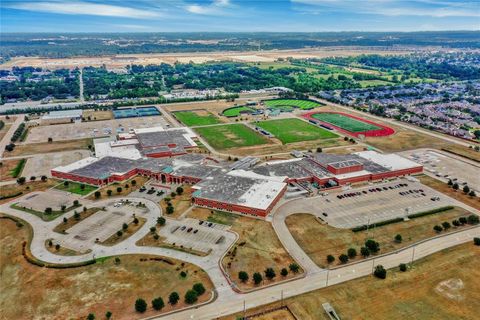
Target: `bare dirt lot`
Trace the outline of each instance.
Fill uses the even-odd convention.
[[[23,171],[22,176],[29,177],[34,176],[38,177],[42,175],[46,175],[47,177],[51,177],[51,169],[60,166],[66,165],[87,157],[91,154],[88,150],[76,150],[74,151],[58,152],[36,156],[30,157],[27,161],[25,167]]]
[[[12,174],[20,164],[21,160],[22,159],[16,159],[14,160],[1,160],[0,163],[1,163],[0,170],[0,181],[5,181],[14,179],[13,175]],[[22,173],[23,172],[19,172],[19,177]]]
[[[58,184],[58,180],[50,179],[44,182],[40,181],[37,178],[37,181],[29,182],[22,185],[15,184],[11,184],[5,185],[0,187],[0,204],[7,202],[26,194],[36,191],[43,191],[52,187]],[[6,196],[8,198],[1,199]]]
[[[480,306],[480,270],[477,266],[480,262],[480,248],[467,243],[435,254],[415,263],[412,269],[406,272],[401,272],[397,270],[388,270],[387,280],[380,280],[370,276],[315,291],[288,299],[284,302],[298,319],[307,320],[329,320],[322,307],[322,303],[329,302],[335,309],[341,319],[397,320],[406,319],[436,319],[440,320],[459,319],[477,319]],[[279,306],[280,302],[248,311],[247,315],[253,314]],[[244,314],[237,314],[222,318],[222,320],[233,320]]]
[[[65,269],[42,268],[28,263],[21,254],[21,243],[31,237],[28,225],[18,229],[12,220],[0,219],[0,286],[2,290],[2,299],[0,299],[0,319],[85,319],[89,313],[94,313],[98,319],[103,319],[106,311],[112,311],[114,319],[137,319],[160,314],[151,308],[151,300],[157,297],[162,297],[166,305],[162,312],[170,311],[174,308],[168,304],[168,295],[176,290],[181,298],[175,309],[186,307],[183,301],[184,294],[194,283],[203,282],[207,292],[199,297],[199,302],[209,300],[212,285],[206,273],[197,267],[177,260],[151,256],[129,255],[120,257],[120,263],[116,265],[113,258],[99,260],[96,264],[84,267]],[[141,296],[148,304],[147,313],[137,314],[134,309],[135,300]],[[18,301],[29,301],[22,307],[18,308]],[[182,279],[179,274],[184,270],[188,275]]]
[[[137,54],[114,55],[110,56],[88,57],[62,58],[16,57],[5,63],[0,65],[0,69],[6,69],[16,66],[20,67],[27,66],[39,67],[51,69],[84,67],[87,66],[94,66],[99,67],[104,65],[108,68],[120,68],[132,64],[143,65],[167,63],[172,64],[176,62],[185,63],[193,62],[200,63],[215,61],[263,62],[272,62],[279,58],[285,58],[289,57],[298,58],[317,58],[335,56],[348,56],[364,54],[393,54],[406,53],[409,51],[390,51],[352,47],[331,47],[327,48],[320,48],[289,50],[255,51],[240,52],[224,51],[211,52],[179,53]]]
[[[86,139],[70,140],[53,142],[51,143],[46,142],[17,145],[12,152],[7,152],[3,155],[6,157],[22,156],[29,155],[58,152],[76,150],[83,149],[88,150],[88,146],[93,144],[92,139],[88,138]]]

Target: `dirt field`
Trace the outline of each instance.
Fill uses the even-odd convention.
[[[175,218],[179,217],[182,214],[191,206],[191,198],[192,190],[191,186],[187,185],[185,185],[181,187],[183,187],[184,191],[182,195],[178,195],[177,194],[175,198],[172,198],[169,194],[167,197],[171,198],[171,203],[175,210],[172,214],[167,214],[166,212],[167,204],[164,200],[160,201],[160,203],[162,210],[163,214],[167,215],[168,217]]]
[[[472,149],[461,146],[455,145],[450,145],[443,148],[442,149],[449,152],[474,160],[478,162],[480,162],[480,152],[476,151]]]
[[[258,315],[249,317],[248,320],[296,320],[296,319],[288,309],[279,309],[281,310],[268,311],[263,314]]]
[[[223,260],[222,263],[226,271],[241,289],[249,289],[255,287],[252,279],[253,273],[258,272],[262,274],[264,281],[260,285],[266,285],[296,276],[290,271],[287,277],[283,277],[279,274],[282,268],[287,268],[294,261],[285,250],[277,237],[273,228],[269,222],[264,221],[241,216],[231,218],[233,219],[232,230],[239,234],[239,239]],[[264,274],[264,270],[270,267],[276,271],[276,277],[271,281],[267,280]],[[245,271],[249,274],[250,280],[246,283],[242,283],[238,278],[239,271]]]
[[[456,191],[452,188],[451,188],[445,183],[431,177],[424,175],[417,177],[422,183],[436,190],[449,196],[470,206],[480,210],[480,198],[478,193],[476,197],[471,197],[465,194],[463,191],[459,190]]]
[[[367,231],[354,232],[347,229],[338,229],[322,223],[315,216],[308,214],[297,214],[287,217],[286,223],[293,237],[315,263],[321,267],[328,267],[326,257],[330,254],[334,256],[335,260],[331,265],[336,265],[340,264],[338,257],[342,254],[346,254],[349,248],[355,248],[358,255],[354,260],[361,260],[360,249],[364,244],[365,240],[372,239],[380,243],[380,249],[379,253],[386,253],[424,239],[435,236],[437,234],[433,229],[434,225],[439,225],[445,221],[451,221],[462,216],[466,216],[470,213],[460,208],[456,208],[451,210],[418,218],[404,222],[396,223],[378,227]],[[396,243],[393,238],[399,233],[402,237],[402,243]],[[451,227],[451,232],[462,227]]]
[[[0,139],[1,141],[6,134],[10,128],[11,127],[11,123],[7,123],[5,122],[4,128],[0,129]],[[4,119],[3,121],[5,121]]]
[[[66,165],[87,157],[91,155],[89,150],[76,150],[74,151],[70,151],[58,152],[35,156],[28,158],[25,167],[23,171],[23,176],[27,177],[34,176],[38,177],[42,175],[46,175],[47,177],[51,177],[51,169],[59,166]]]
[[[12,184],[1,186],[0,191],[0,198],[7,196],[7,197],[11,196],[10,198],[4,199],[0,199],[0,204],[10,201],[22,195],[28,194],[28,193],[36,191],[43,191],[52,187],[59,183],[58,181],[53,179],[49,179],[45,182],[39,181],[30,182],[23,184],[25,185]]]
[[[28,225],[18,229],[12,220],[1,219],[0,224],[0,286],[2,290],[2,299],[0,299],[0,319],[85,319],[89,313],[94,313],[98,319],[103,319],[106,311],[112,311],[114,319],[137,319],[156,315],[151,306],[151,300],[157,297],[162,297],[166,304],[162,312],[174,309],[167,303],[169,294],[176,290],[182,299],[175,308],[179,309],[185,307],[183,300],[185,293],[195,283],[199,282],[203,283],[207,291],[198,301],[204,301],[210,298],[209,293],[212,289],[212,284],[204,271],[192,265],[175,260],[156,257],[134,255],[120,256],[121,263],[116,265],[113,258],[103,259],[90,266],[67,269],[57,269],[41,268],[27,262],[21,254],[21,242],[30,238]],[[144,298],[148,304],[147,313],[139,314],[134,311],[134,301],[140,297]],[[181,278],[179,274],[182,270],[188,273],[186,278]],[[24,307],[18,308],[18,301],[28,302]]]
[[[88,138],[87,139],[69,140],[65,141],[48,143],[48,142],[17,145],[12,152],[5,152],[4,156],[8,157],[29,155],[47,153],[67,151],[83,149],[88,149],[88,145],[92,145],[92,139]]]
[[[387,51],[353,47],[327,47],[329,48],[311,49],[285,50],[259,51],[235,52],[229,51],[182,53],[135,54],[115,55],[110,56],[88,57],[62,58],[18,57],[13,58],[5,63],[0,65],[0,69],[8,69],[14,66],[29,66],[53,69],[62,68],[70,68],[90,66],[94,66],[99,67],[104,65],[108,68],[119,68],[134,64],[140,65],[157,64],[165,63],[172,64],[176,62],[185,63],[193,62],[200,63],[215,61],[263,62],[272,62],[279,58],[317,58],[335,56],[353,56],[361,54],[394,54],[407,53],[407,50],[391,52]]]
[[[82,116],[85,120],[86,121],[98,121],[109,120],[113,119],[113,115],[112,111],[108,110],[104,111],[100,110],[97,111],[93,110],[84,110],[82,114]]]
[[[330,320],[320,304],[327,302],[331,304],[342,319],[396,320],[409,319],[428,320],[477,319],[480,306],[480,270],[477,266],[480,262],[480,248],[467,243],[432,255],[415,263],[412,269],[404,273],[397,270],[388,270],[387,280],[380,280],[370,276],[354,280],[327,288],[314,291],[295,297],[287,299],[285,303],[296,317],[303,320]],[[255,314],[262,310],[268,310],[280,305],[280,302],[248,311],[247,315]],[[222,320],[235,320],[240,314],[222,318]]]

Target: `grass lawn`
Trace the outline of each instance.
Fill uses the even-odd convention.
[[[258,286],[266,285],[296,276],[290,271],[286,278],[281,276],[280,272],[282,268],[287,268],[294,261],[286,251],[280,242],[272,226],[269,222],[231,214],[229,220],[232,224],[232,230],[239,234],[238,240],[222,261],[225,270],[241,289],[248,289],[256,287],[252,279],[253,273],[258,272],[264,276],[264,282]],[[266,279],[264,275],[264,270],[269,267],[273,268],[276,273],[276,277],[271,281]],[[242,283],[238,278],[239,271],[244,271],[248,273],[250,278],[248,282]],[[226,221],[224,216],[217,217],[212,220],[222,219]]]
[[[324,112],[326,113],[317,113],[312,115],[313,118],[336,126],[348,131],[353,132],[361,132],[381,129],[380,127],[340,114],[334,113],[330,113]]]
[[[54,188],[56,189],[64,191],[81,195],[85,195],[97,189],[97,187],[95,186],[68,181],[68,185],[67,183],[66,187],[64,183],[59,184]]]
[[[377,227],[368,231],[364,231],[354,232],[348,229],[338,229],[322,223],[313,215],[301,213],[287,216],[286,223],[292,235],[298,243],[315,263],[321,267],[327,267],[326,256],[332,254],[336,259],[333,265],[339,264],[338,257],[342,254],[346,253],[349,248],[356,248],[358,255],[355,260],[363,259],[360,255],[360,249],[364,244],[366,239],[371,238],[380,243],[380,253],[385,253],[437,235],[433,228],[436,225],[440,225],[445,221],[451,221],[462,216],[467,216],[471,213],[461,208],[455,208],[450,210],[409,220],[409,221],[396,223]],[[393,238],[399,233],[403,238],[401,243],[396,243]],[[463,227],[453,227],[448,230],[453,231]]]
[[[301,120],[293,118],[288,119],[268,120],[266,121],[256,122],[255,125],[271,133],[284,144],[296,142],[305,141],[324,139],[337,138],[338,136],[330,131],[318,127]]]
[[[275,108],[285,106],[287,106],[299,108],[303,110],[307,110],[315,108],[320,106],[323,105],[317,102],[308,100],[290,99],[275,99],[273,100],[268,100],[264,101],[264,103],[267,107],[271,108]]]
[[[150,179],[147,177],[139,175],[133,177],[128,180],[121,183],[116,182],[106,186],[98,190],[101,194],[100,199],[108,198],[108,190],[112,190],[111,196],[126,196],[132,192],[138,189],[146,183]],[[96,200],[94,193],[87,197],[87,199]],[[121,189],[120,194],[116,189],[120,187]],[[131,184],[134,179],[135,181],[135,185]]]
[[[250,113],[256,111],[255,109],[247,106],[239,106],[237,107],[233,107],[225,109],[222,113],[224,116],[229,117],[236,117],[242,114],[243,113]]]
[[[397,268],[388,271],[386,280],[380,280],[370,276],[357,279],[290,298],[283,301],[295,315],[297,319],[308,320],[330,320],[321,305],[327,301],[333,306],[341,319],[397,320],[408,319],[428,320],[477,319],[480,308],[480,277],[480,247],[476,247],[471,242],[447,249],[427,257],[414,263],[413,268],[405,272],[400,272]],[[254,310],[248,310],[247,315],[253,314],[280,306],[280,302],[263,306]],[[241,313],[220,319],[225,320],[234,320],[244,315]],[[454,286],[460,283],[460,288]]]
[[[26,159],[15,159],[13,160],[3,160],[1,161],[0,172],[0,181],[7,181],[20,176],[26,162]],[[27,181],[28,179],[30,177],[27,177]]]
[[[269,140],[265,137],[246,126],[242,124],[232,124],[228,125],[223,125],[197,128],[195,129],[214,149],[224,149],[237,147],[241,147],[265,144],[269,143]]]
[[[200,126],[214,124],[221,123],[219,119],[212,114],[204,110],[200,110],[196,111],[180,111],[174,112],[174,116],[184,124],[188,126]]]
[[[110,310],[113,314],[112,320],[135,320],[186,307],[183,295],[196,283],[203,283],[206,289],[205,293],[199,297],[199,303],[208,300],[213,286],[207,274],[201,269],[191,264],[177,260],[158,256],[138,255],[124,255],[119,257],[120,263],[116,265],[114,257],[98,259],[96,264],[82,267],[63,269],[44,268],[28,263],[22,255],[22,242],[31,239],[31,228],[27,225],[21,228],[16,227],[15,222],[5,219],[0,219],[0,285],[2,292],[0,302],[1,318],[8,319],[85,319],[89,313],[94,313],[97,319],[104,319],[105,312]],[[134,306],[135,300],[140,297],[148,302],[147,311],[142,314],[135,312]],[[165,302],[165,307],[160,311],[152,310],[151,300],[161,296]],[[168,304],[168,295],[174,291],[179,292],[180,302],[174,306]],[[21,301],[29,303],[27,307],[18,307]],[[181,270],[188,274],[184,279],[180,277]]]

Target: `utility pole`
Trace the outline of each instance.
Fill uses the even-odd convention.
[[[243,304],[243,315],[244,313],[243,319],[246,320],[246,303],[244,299]]]
[[[415,250],[416,246],[413,246],[412,251],[411,265],[413,265],[415,253]]]
[[[281,307],[283,307],[283,288],[281,291]]]

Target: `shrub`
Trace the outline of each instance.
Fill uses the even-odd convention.
[[[182,194],[184,191],[184,189],[180,186],[176,188],[176,192],[178,195],[182,195]]]
[[[357,252],[355,248],[349,248],[347,252],[348,257],[351,259],[355,258],[357,256]]]
[[[47,207],[46,209],[45,207],[44,213],[47,214],[51,214],[53,210],[52,209],[51,207]]]
[[[182,278],[186,278],[187,274],[185,271],[181,271],[180,274],[180,275]]]
[[[365,245],[368,249],[370,252],[375,253],[379,251],[380,250],[380,246],[379,243],[371,239],[368,239],[365,243]]]
[[[329,264],[334,262],[335,261],[335,257],[332,255],[327,255],[327,261]]]
[[[158,217],[157,220],[157,224],[161,226],[165,225],[166,221],[167,220],[163,217]]]
[[[106,319],[110,319],[112,316],[112,312],[108,311],[105,313],[105,315]]]
[[[116,234],[119,238],[120,237],[124,234],[123,233],[120,229],[119,232],[118,230]]]
[[[196,291],[194,290],[188,290],[185,295],[185,301],[187,304],[191,304],[195,303],[198,299],[198,295]]]
[[[248,281],[249,277],[248,273],[244,271],[240,271],[238,275],[238,279],[239,278],[241,282],[246,283]]]
[[[442,223],[442,227],[446,230],[450,228],[451,228],[451,226],[449,222],[446,221]]]
[[[339,257],[340,262],[344,264],[348,262],[349,258],[346,254],[341,254]]]
[[[61,247],[60,244],[57,244],[56,243],[55,248],[57,251],[60,250]]]
[[[122,229],[126,231],[128,228],[128,224],[127,223],[123,223],[122,228]]]
[[[147,308],[147,304],[145,300],[141,298],[140,298],[135,301],[135,310],[140,313],[144,313],[145,312]]]
[[[282,268],[282,269],[280,274],[284,277],[286,277],[288,274],[288,272],[287,268]]]
[[[403,240],[401,235],[399,234],[398,234],[394,237],[394,241],[397,243],[401,243],[402,241]]]
[[[453,206],[446,206],[442,207],[430,210],[417,213],[408,215],[408,219],[412,219],[438,213],[450,210],[454,208]]]
[[[433,228],[433,230],[437,232],[438,233],[439,233],[444,230],[443,229],[440,225],[435,225]]]
[[[257,272],[256,271],[253,275],[253,279],[255,284],[257,285],[262,282],[263,278],[261,274]]]
[[[134,224],[137,225],[139,224],[139,220],[136,216],[133,221]]]
[[[399,266],[400,271],[404,272],[407,271],[407,265],[405,263],[401,263]]]
[[[206,290],[203,284],[201,283],[195,283],[192,288],[199,296],[203,294]]]
[[[172,305],[174,305],[178,302],[180,298],[178,293],[176,292],[172,292],[169,296],[169,303]]]
[[[92,313],[88,314],[88,315],[86,319],[89,320],[95,320],[95,315]]]
[[[370,252],[368,248],[366,247],[361,247],[361,248],[360,252],[363,257],[365,258],[369,256],[370,254]]]
[[[469,189],[468,185],[466,185],[463,187],[463,191],[466,195],[467,194],[470,192],[470,187]]]
[[[80,204],[78,200],[74,200],[73,203],[74,206],[79,206]]]
[[[167,214],[172,214],[174,211],[174,207],[172,206],[167,206],[166,211]]]
[[[474,240],[474,243],[476,246],[480,246],[480,238],[478,237],[476,237],[472,240]]]
[[[107,189],[107,195],[110,196],[112,195],[113,191],[109,189],[108,191]]]
[[[387,274],[387,272],[382,265],[377,265],[375,268],[374,272],[374,276],[381,279],[385,279]]]
[[[165,305],[163,299],[160,297],[159,297],[152,300],[152,305],[153,309],[157,310],[157,311],[162,309]]]
[[[156,232],[156,228],[157,227],[154,226],[150,227],[150,231],[151,233],[155,233]]]
[[[471,197],[475,197],[476,195],[475,191],[473,190],[472,189],[469,193],[470,198]]]
[[[266,268],[264,272],[266,277],[270,280],[273,280],[271,279],[275,278],[276,274],[274,270],[272,269],[274,268]]]
[[[479,223],[479,216],[475,215],[476,214],[472,214],[467,217],[467,223],[473,225],[475,225]]]
[[[115,261],[114,259],[116,265],[118,265],[122,262],[121,261],[119,257],[115,257]]]
[[[461,225],[459,221],[460,220],[453,220],[452,223],[453,226],[457,227]]]
[[[460,217],[459,220],[460,224],[466,224],[468,222],[466,217]]]

